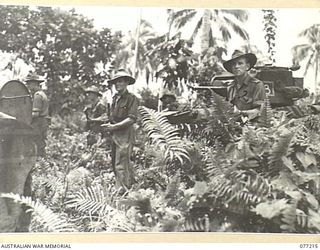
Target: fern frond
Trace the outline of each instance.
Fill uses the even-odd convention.
[[[163,150],[166,162],[167,163],[172,162],[174,159],[178,159],[181,164],[186,162],[190,162],[190,157],[188,151],[183,147],[183,143],[179,135],[179,131],[172,126],[168,121],[166,117],[161,113],[143,106],[139,108],[140,114],[141,112],[143,126],[151,140],[155,145],[157,147]]]
[[[314,211],[310,209],[309,209],[308,213],[309,213],[307,225],[310,231],[318,233],[320,232],[320,216],[319,211]]]
[[[177,195],[178,191],[179,191],[180,179],[180,172],[178,169],[178,172],[174,175],[172,179],[169,183],[166,190],[164,198],[168,200],[168,204],[172,203]]]
[[[180,135],[181,133],[182,138],[186,138],[191,140],[198,139],[202,139],[201,136],[201,134],[205,126],[204,126],[203,122],[199,123],[181,123],[176,125],[176,128],[179,129]]]
[[[98,221],[94,220],[93,222],[98,224],[103,221],[106,231],[121,231],[132,232],[134,227],[133,222],[128,219],[124,212],[118,209],[113,206],[116,200],[116,196],[118,195],[118,191],[112,192],[110,187],[105,193],[99,186],[94,186],[96,187],[91,187],[81,190],[74,195],[67,203],[69,207],[74,208],[78,211],[84,213],[89,214],[90,218],[93,215],[97,215]]]
[[[286,232],[295,232],[296,227],[297,215],[297,206],[296,202],[291,202],[289,206],[282,212],[282,216],[281,219],[282,225],[279,227]]]
[[[207,150],[209,151],[204,152],[204,156],[205,156],[204,160],[206,163],[204,170],[206,174],[207,177],[210,178],[217,176],[226,174],[227,173],[233,169],[234,170],[235,169],[234,165],[228,164],[224,164],[226,159],[219,159],[221,158],[216,155],[219,155],[219,151],[215,154],[212,150]]]
[[[307,214],[305,214],[305,212],[299,209],[296,209],[296,222],[297,226],[303,229],[307,229],[309,226],[313,227],[311,226],[313,225],[309,225],[309,219]],[[320,231],[320,228],[319,229]]]
[[[271,108],[270,101],[269,97],[267,96],[262,107],[260,119],[259,121],[260,125],[261,126],[269,128],[271,127],[271,120],[273,116],[273,112]]]
[[[295,232],[299,231],[311,233],[319,233],[320,231],[320,218],[319,211],[315,211],[309,208],[308,212],[307,213],[293,206],[290,210],[287,210],[283,212],[283,217],[281,221],[284,223],[281,227],[284,230],[290,232]]]
[[[214,92],[212,90],[212,98],[213,100],[212,105],[214,112],[214,116],[218,118],[223,124],[227,124],[229,121],[233,119],[233,117],[232,115],[234,114],[232,105],[223,98]]]
[[[36,164],[44,171],[46,171],[50,169],[51,169],[51,165],[50,162],[46,159],[42,157],[39,157],[37,160]]]
[[[44,186],[53,191],[55,191],[61,189],[61,186],[63,186],[63,180],[60,178],[62,177],[52,176],[51,177],[46,179],[46,182],[43,183]]]
[[[152,214],[152,210],[151,203],[149,198],[138,198],[136,199],[127,199],[120,201],[120,204],[130,207],[135,207],[137,211],[141,216],[144,215]]]
[[[69,223],[64,219],[60,217],[56,214],[49,208],[47,207],[38,200],[37,201],[33,201],[30,197],[21,196],[18,194],[8,193],[5,193],[1,194],[2,199],[3,198],[8,198],[13,200],[14,202],[28,206],[30,208],[26,211],[31,212],[34,216],[35,220],[39,222],[47,232],[72,232],[76,231],[70,223]]]
[[[110,204],[113,198],[113,195],[109,193],[110,196],[107,196],[104,192],[99,186],[94,186],[96,187],[90,187],[83,189],[76,193],[74,195],[71,199],[66,202],[67,205],[72,208],[76,208],[79,212],[82,212],[92,214],[106,215],[108,213],[114,210],[114,209]]]
[[[268,165],[270,170],[270,174],[273,175],[277,175],[282,168],[283,166],[283,162],[282,158],[284,155],[285,157],[288,152],[292,138],[293,138],[294,134],[290,132],[280,135],[278,141],[274,143],[268,159]]]
[[[233,141],[233,137],[229,131],[228,126],[228,124],[224,123],[217,117],[211,117],[209,121],[207,123],[206,122],[201,135],[206,140],[208,145],[213,145],[216,140],[220,142],[224,145],[226,145],[230,142]]]
[[[210,230],[210,221],[207,215],[203,217],[205,218],[189,219],[187,219],[183,225],[182,225],[180,230],[178,231],[185,232],[209,232]]]
[[[234,170],[229,172],[222,175],[216,176],[211,179],[210,186],[209,197],[213,199],[213,203],[217,202],[227,210],[234,213],[242,214],[249,211],[251,206],[257,204],[263,200],[266,200],[273,190],[271,185],[268,180],[264,178],[252,170]]]

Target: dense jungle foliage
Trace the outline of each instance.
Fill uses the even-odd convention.
[[[33,186],[35,201],[29,198],[11,195],[16,201],[30,206],[34,215],[30,231],[37,232],[67,232],[71,231],[90,232],[194,232],[251,232],[320,233],[319,201],[320,175],[319,171],[320,153],[319,115],[312,115],[295,119],[289,117],[287,111],[276,111],[266,107],[263,122],[256,124],[240,124],[228,103],[215,95],[212,101],[211,116],[205,121],[200,119],[192,124],[180,124],[176,126],[169,123],[164,112],[160,112],[141,106],[139,110],[141,116],[136,126],[137,138],[132,158],[136,184],[124,194],[119,194],[115,188],[110,155],[110,137],[104,133],[98,142],[90,147],[86,146],[86,135],[80,113],[74,114],[67,120],[62,120],[57,114],[52,121],[48,140],[48,155],[46,159],[40,159],[32,173],[34,181]],[[302,102],[306,105],[312,100],[308,99]]]
[[[137,41],[141,45],[135,74],[140,77],[146,77],[148,84],[159,84],[157,80],[162,80],[164,88],[174,89],[178,95],[187,89],[185,82],[195,82],[208,85],[215,74],[222,72],[222,57],[227,51],[227,42],[236,34],[242,39],[249,39],[248,34],[240,25],[248,19],[248,12],[241,10],[205,10],[199,20],[190,40],[182,39],[179,32],[173,34],[174,28],[182,28],[197,14],[198,10],[168,10],[168,33],[156,37],[147,21],[141,22],[145,30],[137,40],[130,38],[128,45],[122,40],[123,34],[107,29],[96,31],[92,21],[73,11],[67,12],[41,7],[35,10],[22,6],[0,6],[0,18],[3,24],[0,28],[1,48],[4,52],[13,53],[33,67],[36,72],[47,75],[51,121],[47,142],[47,158],[39,158],[33,171],[32,198],[11,194],[1,194],[29,207],[32,214],[31,232],[245,232],[268,233],[320,233],[320,145],[320,115],[310,114],[295,117],[288,109],[270,109],[269,99],[266,99],[260,122],[251,122],[242,119],[229,103],[215,94],[199,93],[195,103],[186,105],[190,108],[205,114],[190,122],[170,123],[166,111],[158,111],[158,98],[147,87],[139,93],[141,97],[140,116],[136,124],[136,138],[132,158],[135,180],[133,187],[122,194],[115,187],[115,179],[111,164],[110,134],[100,132],[99,141],[88,147],[83,110],[83,88],[92,85],[101,87],[100,83],[109,77],[113,67],[126,67]],[[269,48],[269,57],[273,60],[275,44],[276,20],[274,11],[265,11],[265,28],[268,32],[266,37]],[[201,54],[193,53],[192,46],[201,29]],[[299,107],[303,109],[314,103],[316,96],[299,100]],[[296,60],[307,57],[296,47]],[[214,28],[221,32],[221,37],[214,37]],[[63,105],[67,106],[69,113],[62,113]],[[214,27],[213,20],[220,24]],[[251,51],[248,45],[245,51]],[[227,41],[222,45],[217,42]]]

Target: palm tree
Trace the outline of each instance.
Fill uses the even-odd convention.
[[[155,37],[155,33],[150,23],[143,19],[139,22],[139,30],[138,28],[139,36],[130,32],[123,43],[116,57],[115,62],[115,68],[125,68],[131,73],[136,75],[143,72],[146,72],[147,79],[149,77],[149,73],[153,72],[154,70],[153,60],[147,56],[147,52],[145,44],[146,44],[148,40]],[[137,72],[131,72],[133,68]]]
[[[292,48],[293,56],[294,63],[298,63],[307,59],[307,63],[305,68],[304,77],[312,66],[315,70],[315,90],[319,92],[318,79],[318,72],[320,69],[320,24],[315,24],[310,27],[306,29],[299,34],[300,37],[305,37],[309,43],[297,45]]]
[[[221,39],[226,42],[230,40],[232,36],[232,31],[238,35],[245,40],[248,40],[249,36],[247,32],[242,27],[243,22],[247,21],[248,17],[247,11],[243,10],[221,9],[222,10],[214,9],[205,9],[201,12],[200,10],[190,9],[186,9],[175,12],[174,17],[175,27],[179,29],[183,27],[193,19],[198,16],[198,20],[195,27],[190,39],[192,43],[199,33],[199,30],[201,30],[201,51],[203,52],[210,47],[212,47],[217,44],[217,39]]]

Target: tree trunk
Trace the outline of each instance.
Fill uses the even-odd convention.
[[[141,18],[142,14],[142,10],[140,8],[140,11],[138,23],[136,33],[135,44],[134,59],[133,70],[132,68],[133,72],[133,75],[136,79],[137,75],[136,72],[138,57],[139,42],[140,34]]]
[[[201,54],[203,55],[205,51],[209,48],[209,42],[210,24],[210,17],[211,13],[209,9],[205,9],[202,18],[201,36]]]
[[[318,58],[316,58],[315,63],[315,93],[318,94],[320,93],[320,86],[318,82],[318,74],[320,59]]]
[[[168,9],[168,31],[166,35],[166,41],[168,42],[170,39],[171,31],[174,19],[173,18],[174,12],[171,8],[169,11]]]

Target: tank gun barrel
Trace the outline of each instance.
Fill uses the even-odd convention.
[[[254,66],[253,69],[260,70],[269,70],[267,69],[275,70],[279,70],[296,71],[298,70],[302,67],[299,65],[293,65],[289,67],[284,67],[269,65],[266,65],[262,66]]]
[[[213,91],[218,94],[224,97],[228,96],[227,95],[227,87],[223,86],[212,86],[208,85],[204,86],[194,86],[187,84],[187,86],[194,90],[198,91],[203,90],[208,90]]]

